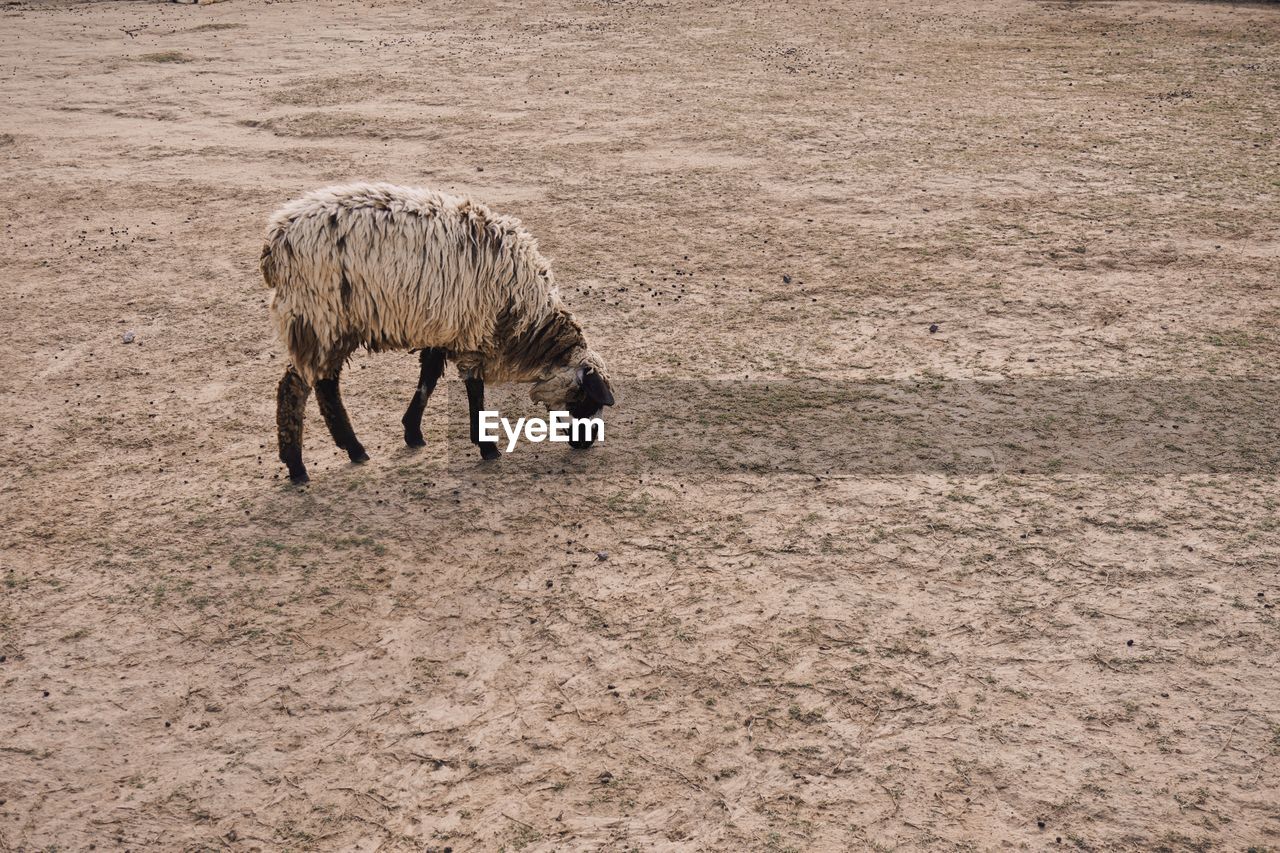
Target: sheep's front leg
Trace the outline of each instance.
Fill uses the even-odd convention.
[[[290,480],[297,485],[306,483],[309,479],[302,457],[302,438],[306,404],[311,389],[291,365],[278,385],[277,402],[277,417],[279,457],[288,468]]]
[[[470,417],[470,436],[472,443],[479,446],[482,458],[488,460],[497,459],[501,454],[495,441],[481,441],[479,423],[481,411],[484,407],[484,384],[481,378],[466,378],[465,383],[468,397]]]
[[[425,443],[421,428],[421,423],[424,409],[444,369],[446,357],[446,350],[433,348],[422,350],[420,354],[421,370],[416,391],[402,419],[404,430],[404,440],[409,447],[424,447]]]

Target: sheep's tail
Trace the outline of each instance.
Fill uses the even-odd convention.
[[[265,285],[269,289],[274,289],[277,284],[277,275],[279,271],[274,252],[274,241],[270,238],[264,243],[261,254],[259,266]]]
[[[264,245],[260,259],[260,269],[266,287],[275,291],[271,301],[270,311],[280,340],[289,357],[292,366],[308,386],[313,385],[320,376],[327,356],[322,347],[314,326],[307,317],[295,313],[288,298],[289,288],[279,286],[287,283],[288,272],[280,262],[279,253],[283,250],[273,233]]]

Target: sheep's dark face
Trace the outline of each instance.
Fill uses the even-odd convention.
[[[596,418],[604,407],[614,405],[614,396],[607,380],[595,366],[586,364],[576,366],[570,365],[547,378],[534,383],[529,395],[533,400],[544,404],[549,411],[568,411],[573,419]],[[594,437],[576,441],[570,440],[570,445],[577,449],[584,449],[594,444]]]

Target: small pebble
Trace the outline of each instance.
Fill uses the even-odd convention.
[[[1131,639],[1126,641],[1126,645],[1130,647],[1134,646],[1134,641]]]
[[[781,277],[784,284],[790,284],[792,281],[791,275],[785,274]]]
[[[131,331],[127,331],[123,333],[122,338],[124,344],[129,344],[134,342],[136,338],[135,332]]]
[[[597,557],[598,561],[605,561],[609,559],[609,553],[606,551],[597,552]]]
[[[938,332],[939,328],[938,324],[934,323],[929,326],[929,333],[934,334]]]

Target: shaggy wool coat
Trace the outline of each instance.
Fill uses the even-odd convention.
[[[446,349],[462,372],[496,382],[546,379],[549,366],[577,360],[604,372],[603,362],[587,347],[580,327],[561,301],[550,266],[531,235],[516,218],[497,214],[478,202],[429,190],[378,184],[355,184],[318,189],[282,207],[270,218],[260,264],[267,286],[274,289],[271,313],[295,369],[307,384],[334,375],[356,346],[376,350],[434,348]]]

